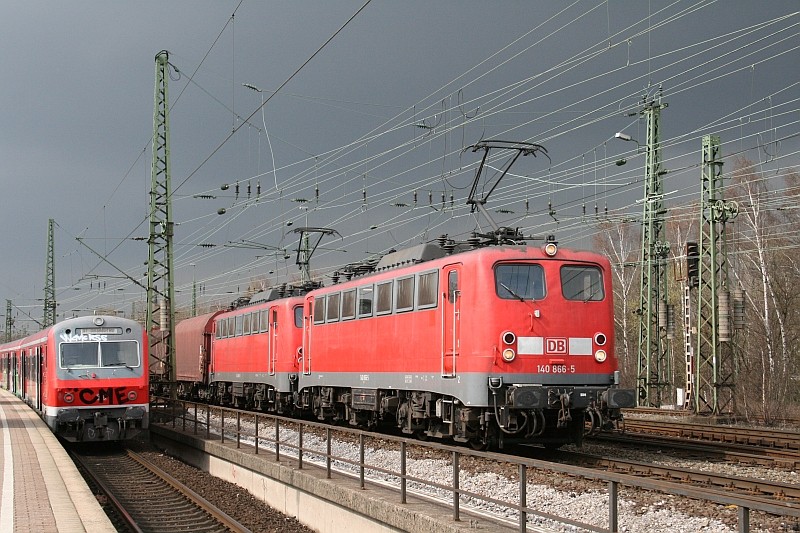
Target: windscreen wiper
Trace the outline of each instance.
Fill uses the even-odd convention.
[[[524,298],[518,294],[509,287],[504,284],[502,282],[499,284],[513,296],[517,298],[522,302],[524,301]]]

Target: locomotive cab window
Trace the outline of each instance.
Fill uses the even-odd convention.
[[[294,307],[293,311],[294,317],[294,324],[296,328],[303,328],[303,306],[298,305]]]
[[[319,324],[324,323],[325,317],[325,298],[323,297],[313,299],[313,319],[315,324]]]
[[[355,288],[351,290],[347,290],[342,293],[342,303],[341,320],[347,320],[355,318],[356,314],[356,293]]]
[[[457,297],[459,293],[458,276],[458,270],[451,270],[448,274],[448,301],[452,304],[456,302]]]
[[[438,271],[432,271],[434,272],[423,273],[418,275],[417,298],[417,308],[421,309],[426,308],[435,307],[437,304],[438,278]]]
[[[373,310],[373,304],[374,290],[372,285],[364,287],[360,287],[358,290],[358,314],[359,318],[372,316]]]
[[[414,295],[414,276],[398,279],[396,285],[396,310],[399,312],[408,311],[413,309]]]
[[[376,315],[391,314],[392,306],[392,288],[393,282],[389,281],[377,285]]]
[[[327,322],[331,322],[338,321],[340,316],[340,307],[341,293],[334,293],[327,296],[327,306],[326,318]]]
[[[598,267],[590,266],[565,266],[561,268],[561,279],[562,293],[565,299],[571,300],[588,301],[600,301],[604,299],[604,292],[602,274]]]
[[[269,330],[269,325],[267,311],[266,309],[259,311],[260,317],[260,330],[261,332],[265,332]]]
[[[502,264],[495,267],[495,277],[496,293],[501,299],[532,300],[539,300],[545,297],[545,288],[544,271],[541,265],[535,264]]]

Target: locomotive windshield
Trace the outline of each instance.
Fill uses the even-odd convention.
[[[85,367],[106,367],[119,366],[136,367],[140,366],[139,349],[139,343],[135,341],[110,341],[106,342],[88,342],[60,343],[60,359],[62,368]]]
[[[604,299],[604,292],[602,278],[602,274],[599,268],[591,266],[564,266],[561,270],[561,281],[562,291],[564,298],[570,300],[591,301],[600,301]]]
[[[495,267],[496,292],[499,297],[504,299],[533,300],[543,299],[545,294],[544,273],[542,266],[537,264],[503,264]]]

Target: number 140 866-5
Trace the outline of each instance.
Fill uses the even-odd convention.
[[[537,373],[544,374],[558,374],[575,373],[575,365],[557,364],[551,365],[537,365]]]

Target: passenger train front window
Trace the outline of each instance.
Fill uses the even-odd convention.
[[[139,367],[140,363],[138,343],[133,341],[110,342],[92,342],[64,343],[60,344],[60,360],[62,368],[112,366]]]
[[[140,363],[139,356],[138,343],[134,342],[105,342],[101,344],[101,366],[119,366],[138,367]]]
[[[545,295],[545,287],[544,272],[542,266],[537,264],[503,264],[495,267],[495,282],[497,295],[502,299],[535,300],[543,299]]]
[[[94,366],[98,366],[99,357],[98,350],[99,342],[89,342],[85,343],[61,343],[61,366],[65,368],[73,367]]]

